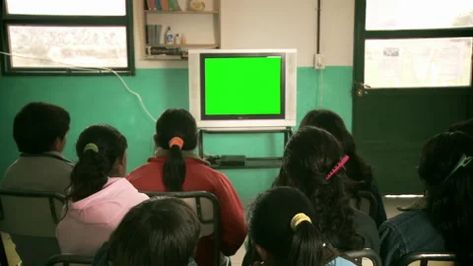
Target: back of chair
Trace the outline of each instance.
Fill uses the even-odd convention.
[[[0,230],[12,234],[23,235],[35,237],[55,237],[55,233],[56,225],[59,221],[63,206],[65,202],[65,196],[56,192],[47,192],[33,191],[0,189]]]
[[[452,253],[427,253],[415,252],[406,255],[401,258],[401,263],[398,265],[405,266],[451,266],[455,265],[455,260],[456,256]]]
[[[377,253],[373,250],[368,248],[364,248],[366,249],[345,252],[346,255],[355,261],[358,265],[367,266],[380,266],[382,265],[381,260]]]
[[[359,210],[367,214],[372,217],[376,216],[377,204],[376,199],[372,193],[368,191],[358,191],[355,196],[350,199],[350,205],[354,208]]]
[[[91,265],[93,261],[93,257],[81,256],[77,255],[65,254],[60,254],[52,256],[45,265],[46,266],[72,266],[78,265],[76,266],[83,265]]]
[[[181,199],[189,205],[195,212],[201,224],[201,228],[200,237],[213,235],[214,245],[214,255],[215,261],[214,265],[220,265],[220,208],[218,200],[214,194],[206,191],[190,191],[186,192],[144,192],[151,197],[176,197]]]

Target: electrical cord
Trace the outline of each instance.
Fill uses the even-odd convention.
[[[11,57],[19,57],[37,60],[41,60],[50,62],[66,66],[72,69],[90,71],[102,71],[109,72],[115,75],[124,87],[126,91],[127,91],[131,94],[137,98],[141,108],[147,116],[155,124],[156,120],[144,103],[143,99],[140,94],[130,88],[123,78],[114,70],[109,68],[101,67],[83,67],[71,64],[60,62],[55,61],[48,58],[42,58],[38,57],[15,54],[0,51],[0,55],[1,54]]]

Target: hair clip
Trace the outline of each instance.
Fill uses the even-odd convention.
[[[99,151],[99,150],[98,146],[94,143],[89,143],[85,145],[83,149],[83,153],[84,153],[89,150],[91,150],[96,153],[100,152]]]
[[[182,138],[175,136],[177,137],[174,137],[170,139],[168,144],[169,148],[173,148],[171,147],[176,146],[181,150],[182,150],[184,144],[184,140]]]
[[[327,175],[325,178],[327,181],[331,179],[333,175],[334,175],[346,164],[350,157],[348,155],[344,155],[341,160],[337,163]]]
[[[464,153],[460,158],[458,162],[454,168],[449,174],[446,179],[447,179],[454,174],[455,174],[456,171],[461,168],[464,167],[468,166],[471,161],[473,161],[473,156],[466,156]]]

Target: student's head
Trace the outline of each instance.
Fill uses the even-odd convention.
[[[301,121],[300,128],[307,126],[313,126],[321,128],[327,131],[337,138],[337,139],[342,145],[343,150],[348,154],[353,152],[355,148],[353,138],[345,126],[343,119],[339,115],[332,111],[323,109],[317,109],[308,112]]]
[[[71,176],[71,189],[69,196],[73,201],[77,201],[95,193],[100,190],[107,181],[109,176],[124,176],[126,172],[126,154],[127,142],[125,137],[116,129],[108,125],[92,125],[84,130],[80,135],[76,144],[76,152],[79,159],[73,169]]]
[[[339,115],[332,111],[323,109],[316,110],[313,110],[307,113],[301,122],[300,127],[309,126],[313,126],[321,128],[327,131],[337,138],[341,145],[345,154],[350,155],[350,161],[346,164],[346,169],[349,177],[358,181],[364,181],[368,183],[372,182],[372,174],[371,167],[366,164],[356,152],[356,146],[353,137],[345,126],[343,119]]]
[[[13,135],[19,151],[24,153],[37,154],[49,151],[55,151],[62,152],[65,144],[65,135],[69,129],[70,117],[68,112],[62,108],[58,106],[46,103],[38,102],[33,102],[24,106],[16,116],[15,116],[13,128]]]
[[[182,152],[183,150],[188,151],[195,149],[197,144],[197,128],[195,120],[187,110],[181,109],[167,109],[160,117],[157,121],[156,126],[155,142],[158,147],[167,151],[167,158],[163,170],[163,180],[167,190],[170,191],[181,191],[185,176],[186,167]]]
[[[460,131],[465,133],[471,136],[473,136],[473,118],[467,120],[458,122],[453,124],[449,126],[448,131],[452,132],[456,131]]]
[[[265,265],[292,265],[305,266],[326,265],[324,248],[324,241],[318,228],[314,222],[318,219],[310,201],[304,194],[295,188],[287,187],[276,187],[260,195],[254,203],[249,226],[249,236],[251,240],[255,245],[260,259],[263,260]]]
[[[316,221],[328,239],[338,248],[345,250],[361,248],[362,242],[361,238],[355,234],[353,223],[353,212],[349,206],[348,199],[344,189],[344,183],[346,180],[346,175],[343,167],[337,167],[346,158],[343,154],[339,143],[334,136],[322,129],[314,127],[306,126],[295,133],[286,146],[284,153],[282,168],[278,177],[275,182],[275,185],[296,187],[304,193],[311,201],[315,210],[319,217]]]
[[[438,134],[427,141],[422,150],[418,171],[420,177],[426,186],[427,202],[427,211],[432,220],[434,225],[442,232],[448,249],[464,255],[469,251],[471,252],[471,240],[473,237],[473,208],[473,137],[469,136],[462,132],[451,132]]]
[[[200,225],[198,220],[192,209],[179,199],[173,198],[162,198],[160,199],[151,199],[140,204],[131,209],[123,219],[110,238],[110,247],[109,258],[113,266],[140,266],[163,265],[186,266],[193,255],[199,238]]]
[[[302,128],[293,135],[286,146],[283,157],[282,171],[287,183],[282,185],[290,185],[298,188],[310,195],[316,190],[320,189],[322,185],[337,184],[335,187],[340,187],[339,193],[342,192],[340,177],[345,174],[345,170],[342,168],[331,178],[327,181],[326,177],[343,156],[342,150],[336,138],[328,132],[319,128],[306,126]]]

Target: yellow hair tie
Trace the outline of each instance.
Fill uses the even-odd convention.
[[[91,150],[95,152],[96,153],[100,152],[99,151],[99,149],[97,145],[93,143],[89,143],[85,145],[83,149],[83,153],[89,150]]]
[[[293,231],[296,231],[297,226],[301,223],[305,221],[312,223],[311,219],[304,213],[296,213],[291,220],[291,222],[290,224]]]

